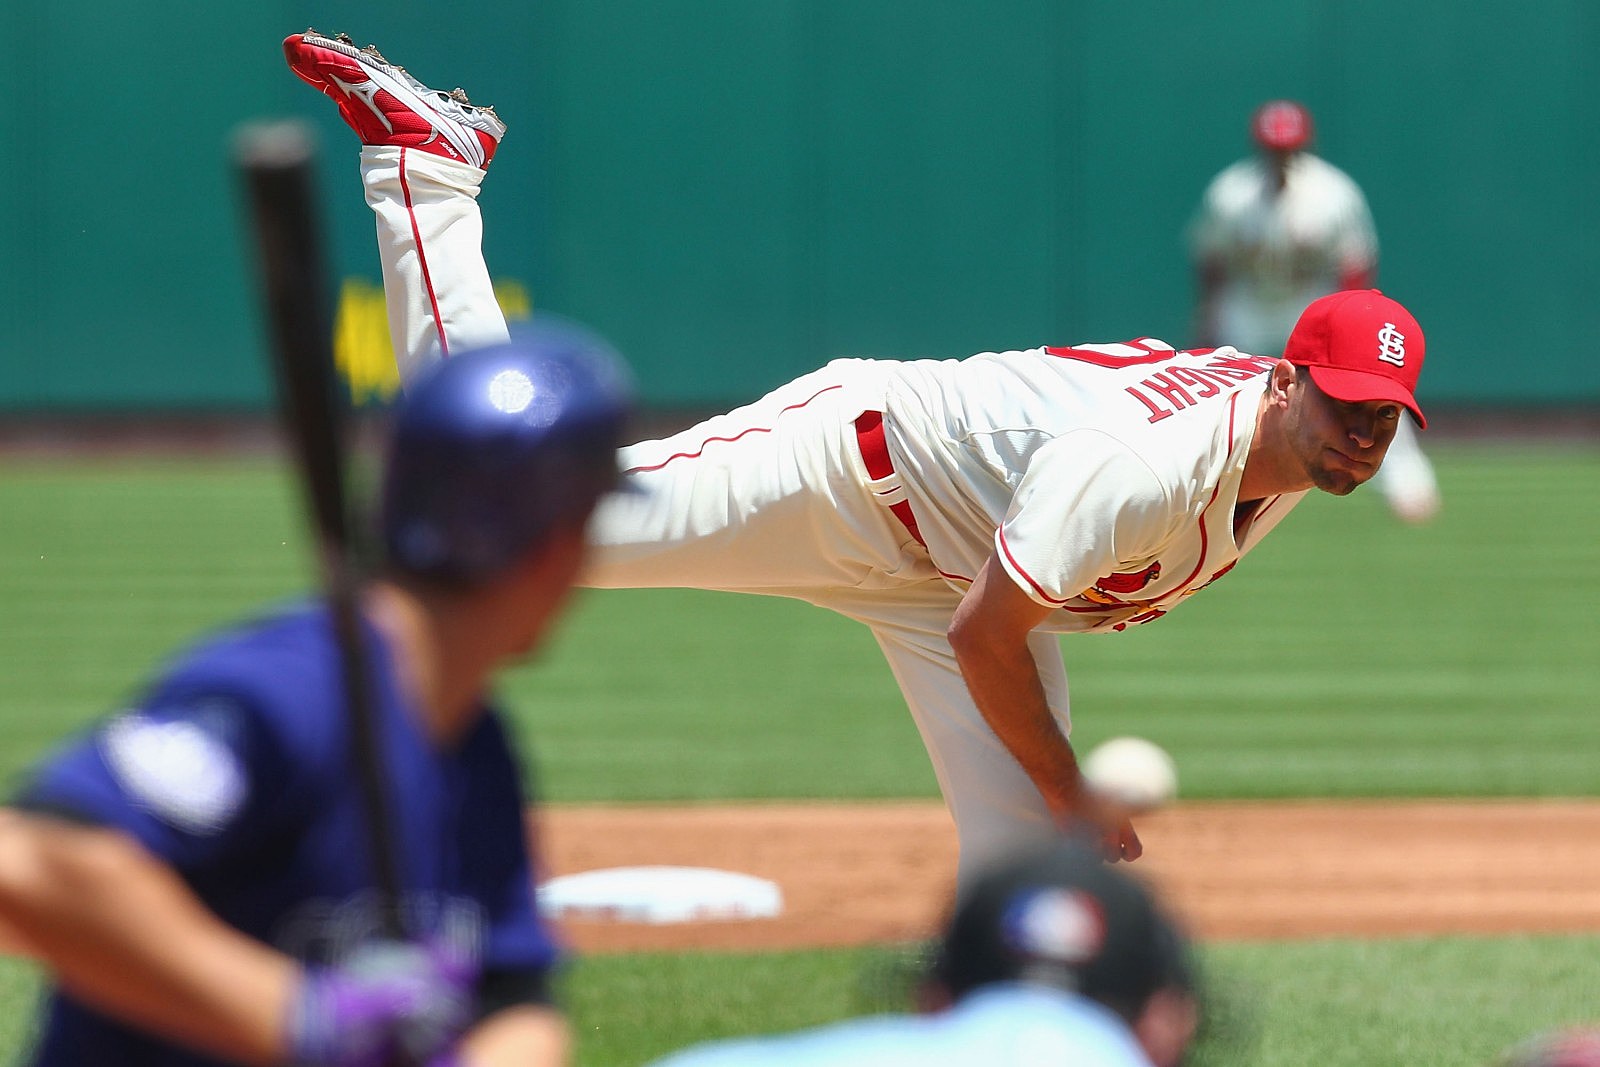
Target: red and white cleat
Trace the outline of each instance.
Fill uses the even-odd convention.
[[[492,108],[472,105],[460,88],[448,93],[428,88],[401,68],[388,62],[372,44],[358,49],[347,35],[325,36],[312,30],[285,38],[284,50],[290,68],[304,81],[336,101],[342,116],[366,145],[404,146],[486,169],[506,129]]]

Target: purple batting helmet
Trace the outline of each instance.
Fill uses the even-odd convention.
[[[542,316],[514,332],[509,342],[455,355],[436,364],[409,386],[394,415],[382,493],[380,525],[388,562],[397,571],[436,580],[471,584],[489,578],[538,546],[550,531],[565,523],[585,520],[600,497],[618,486],[617,452],[632,405],[632,382],[620,358],[602,339],[574,323]]]

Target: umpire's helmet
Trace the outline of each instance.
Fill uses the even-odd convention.
[[[954,1000],[995,982],[1028,982],[1061,989],[1101,1003],[1132,1023],[1155,992],[1162,989],[1192,990],[1193,979],[1185,938],[1142,884],[1106,865],[1097,850],[1078,840],[1047,840],[1018,851],[980,874],[957,902],[929,977]]]
[[[451,356],[432,367],[409,386],[394,415],[382,493],[380,525],[389,565],[396,571],[439,581],[473,584],[498,573],[533,548],[557,525],[585,519],[601,496],[618,485],[617,451],[632,404],[632,384],[621,360],[604,340],[566,320],[542,317],[514,332],[509,342]]]

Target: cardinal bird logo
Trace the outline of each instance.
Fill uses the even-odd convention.
[[[1085,599],[1102,606],[1124,606],[1128,604],[1127,596],[1140,591],[1158,578],[1162,570],[1158,560],[1141,571],[1116,573],[1098,579],[1094,585],[1080,595]]]
[[[1135,593],[1143,589],[1160,576],[1161,568],[1159,560],[1141,571],[1134,572],[1116,573],[1101,578],[1096,581],[1094,588],[1106,594],[1125,595]]]

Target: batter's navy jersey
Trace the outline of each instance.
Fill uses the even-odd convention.
[[[175,869],[217,915],[244,932],[308,963],[333,963],[380,931],[363,804],[351,754],[338,657],[328,612],[321,604],[300,606],[216,636],[188,653],[133,707],[120,712],[43,764],[17,805],[122,830]],[[423,734],[386,644],[369,628],[374,694],[403,884],[407,930],[445,938],[476,953],[486,976],[534,987],[556,962],[557,948],[536,912],[518,769],[499,719],[487,712],[452,749],[436,750]],[[57,1067],[103,1064],[198,1067],[218,1063],[125,1028],[56,990],[32,1062]]]

